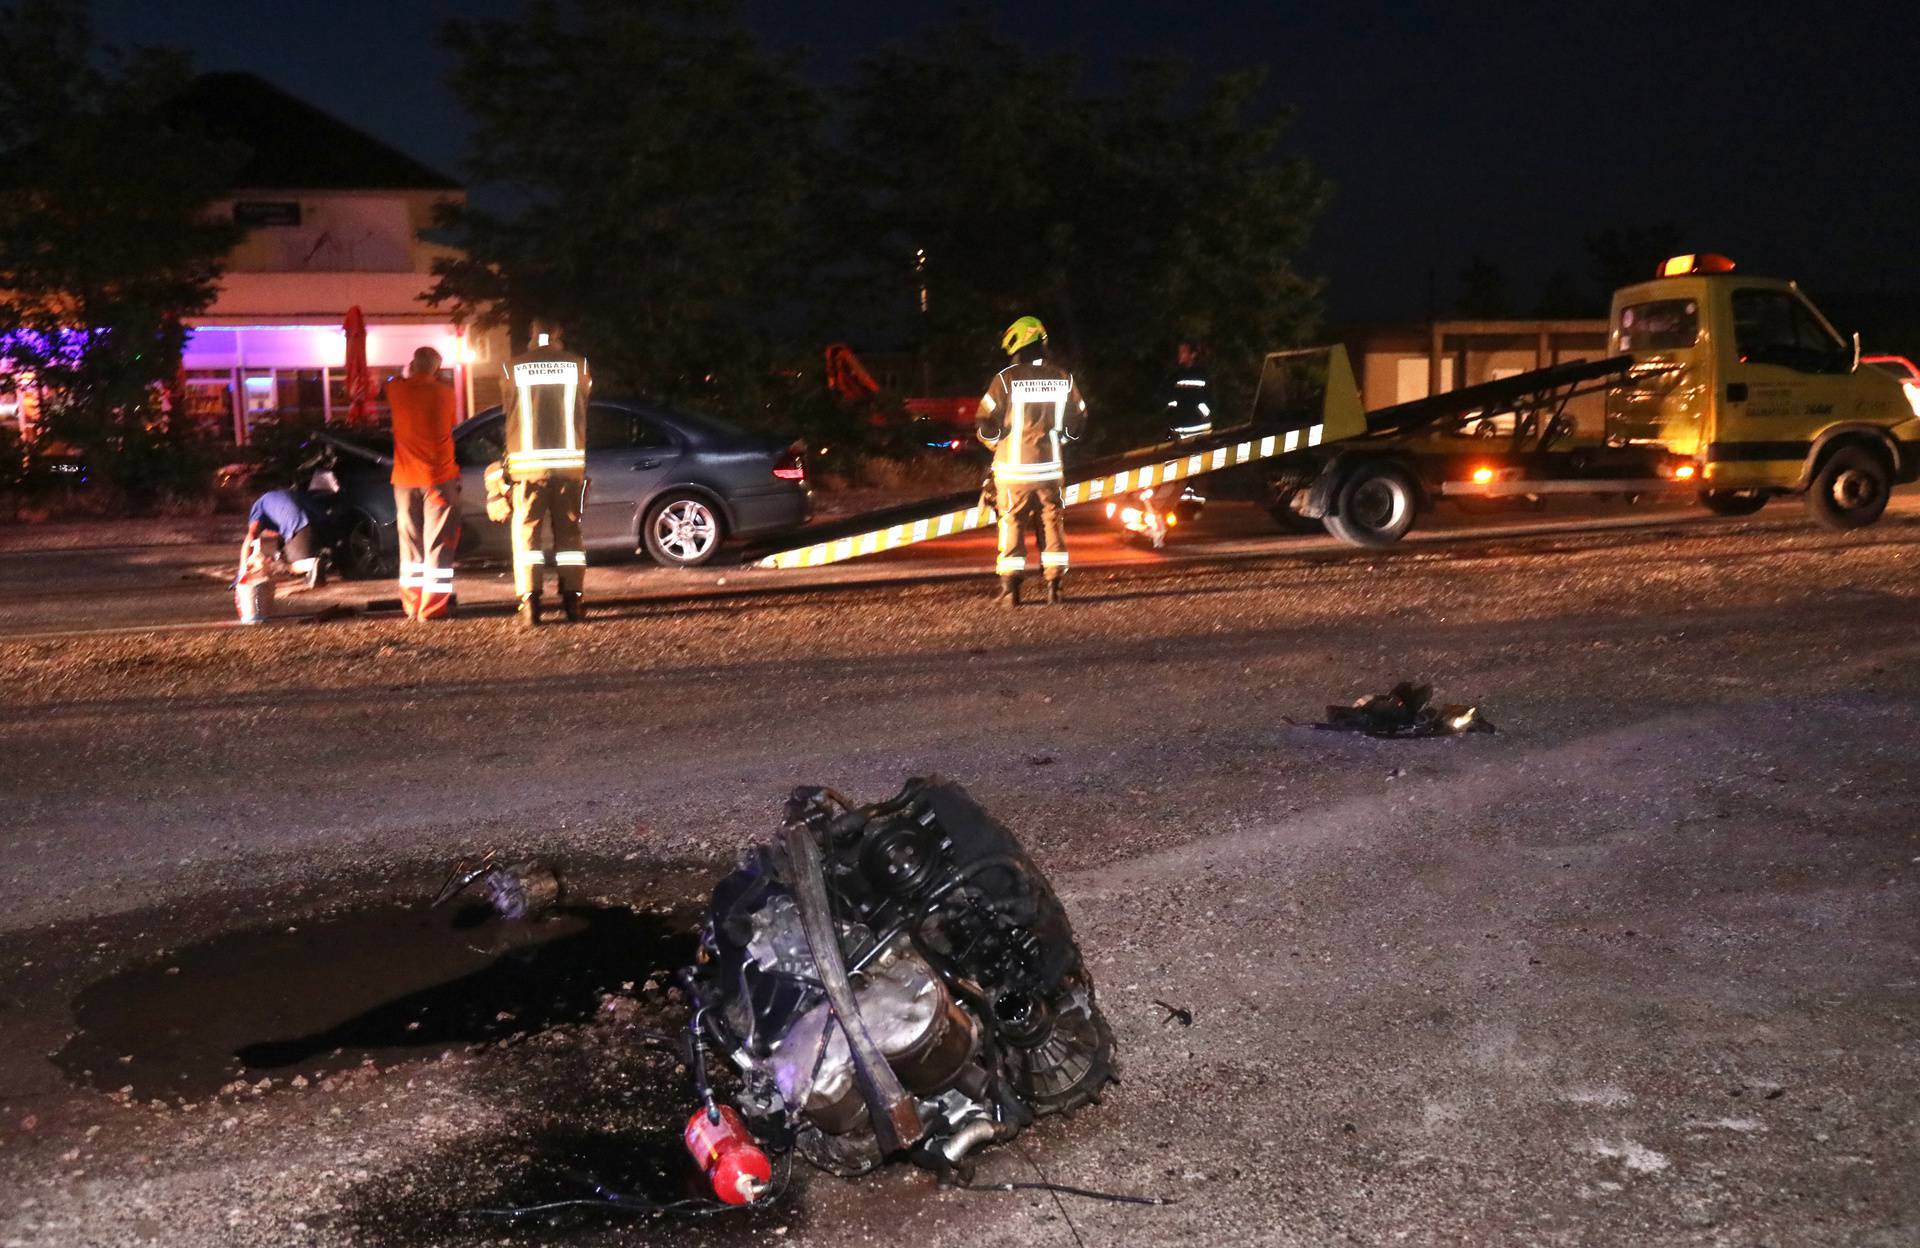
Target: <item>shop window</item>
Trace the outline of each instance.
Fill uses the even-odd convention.
[[[370,396],[367,419],[371,422],[384,423],[390,421],[390,410],[386,402],[384,390],[388,379],[403,375],[404,367],[400,365],[373,365],[370,371],[376,382],[374,394]],[[328,369],[328,377],[334,421],[344,421],[348,419],[350,400],[347,393],[345,369]]]
[[[185,415],[196,430],[206,436],[222,440],[233,440],[235,430],[234,381],[231,370],[188,370],[185,379]]]
[[[298,419],[304,421],[319,421],[325,417],[325,399],[323,369],[290,369],[276,371],[276,407],[282,419]]]

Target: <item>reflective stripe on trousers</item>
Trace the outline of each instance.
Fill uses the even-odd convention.
[[[459,512],[461,481],[456,477],[428,487],[395,486],[396,527],[399,550],[399,588],[403,609],[410,620],[445,617],[451,609],[455,575],[454,562],[460,533]]]
[[[1037,483],[1001,483],[996,469],[996,504],[999,515],[999,549],[995,572],[1003,576],[1020,575],[1026,568],[1024,531],[1030,526],[1036,530],[1036,544],[1040,547],[1041,565],[1047,577],[1054,578],[1063,574],[1067,566],[1067,556],[1061,486],[1057,481]]]
[[[545,569],[550,564],[554,567],[562,593],[576,593],[582,590],[586,561],[580,526],[586,481],[578,475],[548,475],[537,479],[514,481],[512,534],[516,593],[522,597],[542,591]],[[554,549],[550,557],[545,549],[550,542]]]

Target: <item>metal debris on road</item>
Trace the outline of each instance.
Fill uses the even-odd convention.
[[[1194,1020],[1193,1012],[1189,1009],[1172,1005],[1164,1001],[1155,999],[1153,1003],[1165,1012],[1162,1022],[1163,1026],[1177,1022],[1184,1027],[1192,1027]]]
[[[533,860],[496,866],[497,851],[489,850],[475,862],[463,857],[457,862],[431,903],[437,908],[478,884],[481,897],[502,918],[519,921],[540,918],[558,906],[564,894],[564,886],[556,870],[544,862]]]
[[[1455,704],[1437,705],[1432,702],[1432,686],[1408,681],[1396,684],[1389,693],[1365,696],[1349,706],[1329,705],[1325,721],[1310,726],[1327,730],[1360,732],[1371,736],[1387,738],[1431,737],[1497,731],[1477,706]]]

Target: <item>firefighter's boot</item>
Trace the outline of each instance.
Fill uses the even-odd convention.
[[[520,596],[517,612],[518,620],[524,627],[533,628],[540,625],[542,613],[542,596],[538,592]]]
[[[1020,576],[1001,576],[1000,581],[1000,589],[996,599],[999,604],[1009,607],[1018,607],[1020,603]]]
[[[584,610],[581,591],[561,591],[561,603],[565,617],[569,622],[578,623],[584,619]]]
[[[1046,579],[1046,604],[1050,606],[1061,604],[1064,600],[1063,576],[1057,576]]]

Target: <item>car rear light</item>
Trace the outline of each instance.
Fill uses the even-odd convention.
[[[775,464],[772,470],[773,477],[783,480],[805,481],[804,443],[796,441]]]

